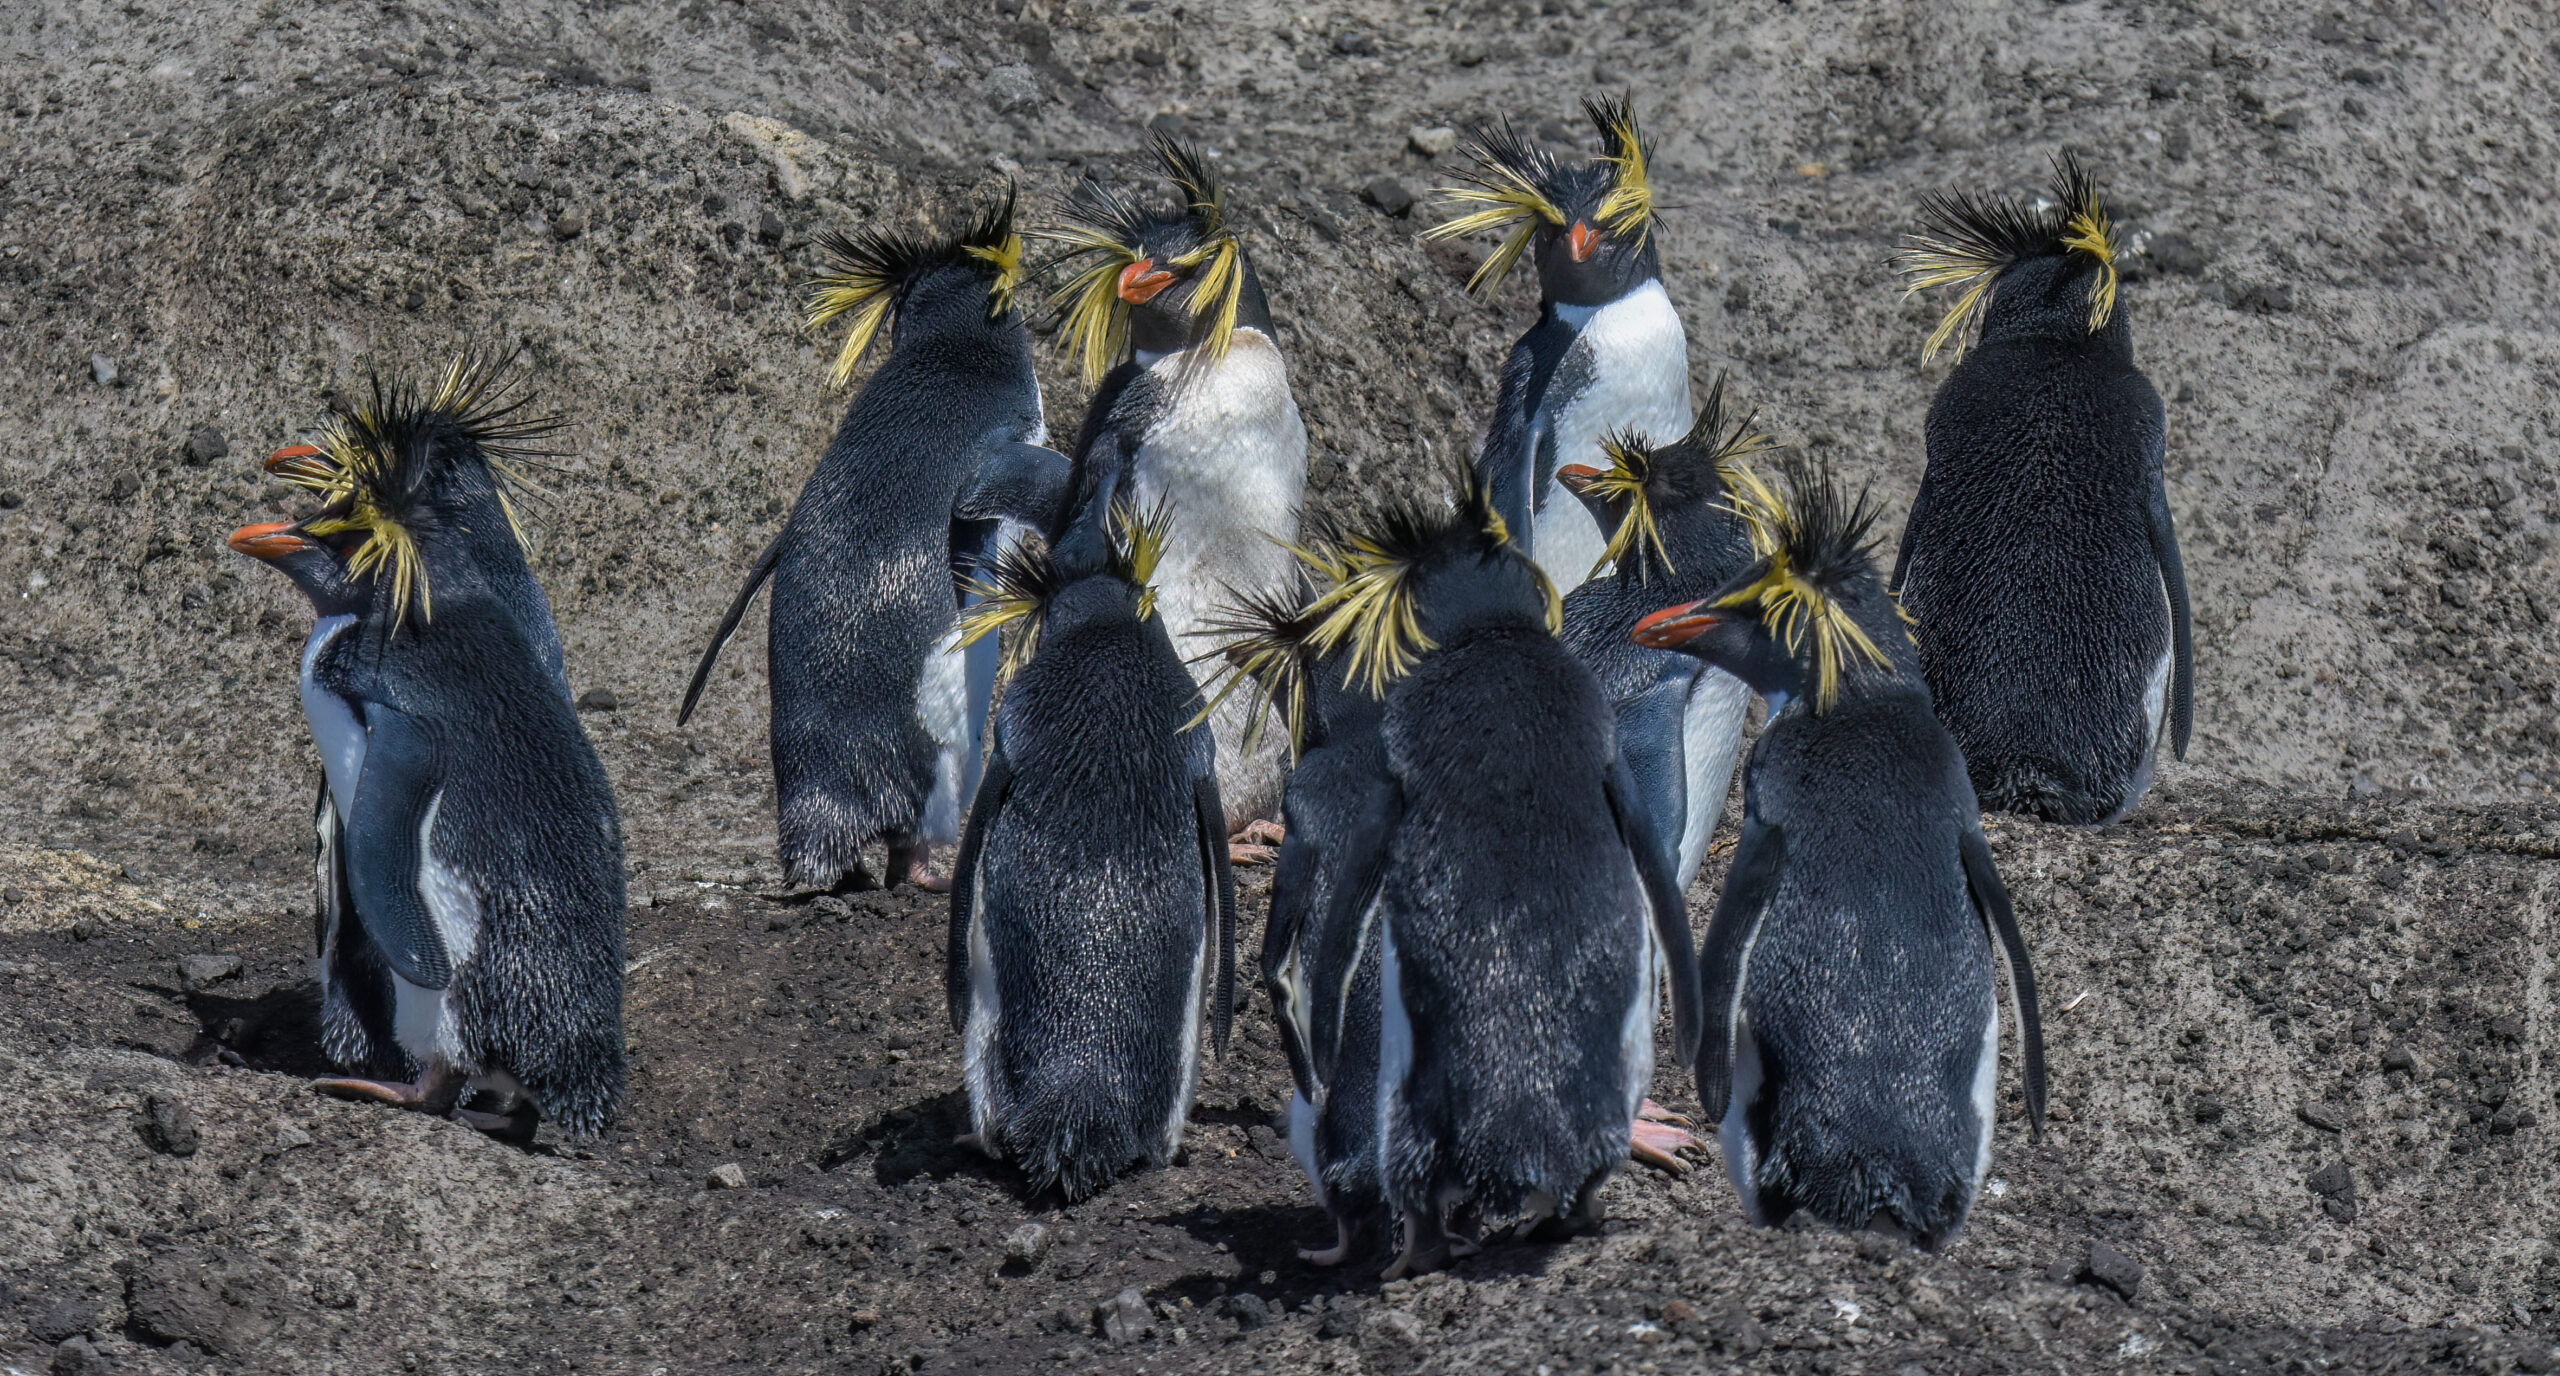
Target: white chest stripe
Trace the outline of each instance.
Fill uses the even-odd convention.
[[[475,953],[482,917],[480,899],[468,880],[438,857],[434,845],[434,832],[442,797],[441,790],[431,801],[419,830],[420,857],[419,893],[435,922],[456,979]]]
[[[361,771],[367,743],[366,733],[352,706],[341,696],[315,680],[317,660],[330,643],[356,624],[357,618],[350,613],[320,619],[307,639],[300,672],[300,696],[341,823],[347,821]]]

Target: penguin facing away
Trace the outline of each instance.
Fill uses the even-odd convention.
[[[1702,598],[1742,571],[1754,558],[1747,527],[1727,501],[1745,458],[1775,445],[1728,396],[1726,378],[1719,374],[1695,423],[1680,438],[1657,444],[1632,434],[1603,437],[1606,470],[1578,464],[1558,468],[1559,478],[1611,534],[1599,571],[1566,597],[1563,640],[1599,679],[1616,712],[1618,742],[1654,830],[1668,848],[1674,881],[1684,895],[1699,869],[1740,760],[1750,691],[1741,681],[1692,657],[1639,645],[1628,636],[1638,619],[1667,603]]]
[[[1425,239],[1448,239],[1496,229],[1505,236],[1470,279],[1469,289],[1487,297],[1513,265],[1527,255],[1539,276],[1539,320],[1517,341],[1504,367],[1491,420],[1475,464],[1520,545],[1562,590],[1589,578],[1607,542],[1607,532],[1555,477],[1562,465],[1608,466],[1599,446],[1604,433],[1623,428],[1658,438],[1683,434],[1691,424],[1686,335],[1661,281],[1654,200],[1647,173],[1652,149],[1626,99],[1586,100],[1584,109],[1603,141],[1599,159],[1569,166],[1504,124],[1476,129],[1461,146],[1473,165],[1458,185],[1438,191],[1467,212],[1425,231]]]
[[[1381,998],[1376,1124],[1382,1192],[1403,1225],[1403,1249],[1388,1276],[1441,1265],[1483,1217],[1520,1217],[1526,1226],[1586,1227],[1597,1221],[1599,1188],[1629,1151],[1629,1127],[1650,1082],[1658,980],[1669,976],[1681,1059],[1696,1045],[1697,988],[1685,912],[1612,744],[1612,714],[1590,674],[1553,636],[1560,601],[1537,568],[1513,549],[1487,489],[1462,474],[1456,506],[1397,505],[1340,548],[1345,574],[1312,607],[1324,618],[1309,640],[1319,654],[1349,647],[1348,678],[1382,701],[1378,728],[1393,792],[1382,815],[1350,829],[1323,926],[1377,947]]]
[[[972,640],[1013,627],[986,765],[954,871],[945,984],[954,1028],[961,1033],[974,1142],[991,1157],[1018,1162],[1036,1193],[1055,1185],[1070,1201],[1091,1194],[1137,1161],[1163,1166],[1177,1149],[1197,1081],[1204,1030],[1222,1053],[1232,1018],[1234,898],[1211,737],[1190,725],[1201,703],[1190,673],[1171,645],[1148,580],[1168,540],[1161,510],[1142,517],[1125,500],[1068,532],[1054,549],[1029,540],[1001,551],[965,624]]]
[[[1043,270],[1065,276],[1061,341],[1097,388],[1075,446],[1073,485],[1059,522],[1090,518],[1124,496],[1146,507],[1164,503],[1173,523],[1156,578],[1157,606],[1175,646],[1188,656],[1226,594],[1284,590],[1294,576],[1286,543],[1297,539],[1308,443],[1260,281],[1228,210],[1225,194],[1199,148],[1159,136],[1153,145],[1157,160],[1183,200],[1177,212],[1154,211],[1128,192],[1085,182],[1069,196],[1058,224],[1037,234],[1059,247]],[[1273,814],[1279,804],[1280,764],[1273,742],[1246,749],[1240,703],[1212,714],[1221,789],[1233,831]]]
[[[1983,806],[2066,823],[2106,825],[2129,813],[2150,785],[2164,729],[2172,750],[2183,759],[2193,718],[2192,634],[2182,559],[2164,488],[2164,406],[2134,361],[2129,324],[2118,292],[2115,237],[2092,176],[2068,153],[2057,159],[2048,207],[1955,194],[1928,197],[1900,265],[1911,289],[1962,288],[1928,341],[1925,357],[1977,330],[1979,337],[1938,390],[1927,418],[1928,465],[1904,532],[1894,580],[1910,614],[1938,714],[1962,748]]]
[[[2006,953],[2030,1126],[2039,1136],[2046,1088],[2032,967],[1979,824],[1961,750],[1933,715],[1895,606],[1871,565],[1872,500],[1848,496],[1828,470],[1793,461],[1780,466],[1783,486],[1738,495],[1760,558],[1716,594],[1651,614],[1633,632],[1638,642],[1695,655],[1745,680],[1771,707],[1746,769],[1746,823],[1698,961],[1708,1009],[1697,1077],[1705,1112],[1718,1119],[1727,1168],[1753,1222],[1775,1226],[1802,1208],[1837,1228],[1882,1230],[1934,1251],[1959,1233],[1990,1163],[1999,1045],[1994,948]]]
[[[978,773],[980,733],[992,692],[995,646],[967,655],[953,640],[966,572],[1013,528],[1045,524],[1064,487],[1066,459],[1049,450],[1028,336],[1013,300],[1023,274],[1010,192],[955,237],[937,240],[867,229],[820,239],[831,269],[812,286],[808,316],[813,327],[845,317],[851,325],[829,380],[842,385],[874,338],[886,330],[889,353],[856,394],[780,532],[758,558],[703,655],[678,716],[690,718],[722,650],[765,580],[775,585],[769,626],[771,723],[781,857],[789,883],[812,890],[868,887],[865,851],[876,842],[887,846],[885,884],[907,879],[940,888],[929,861],[934,847],[953,844]]]
[[[396,1059],[409,1079],[324,1078],[317,1089],[462,1117],[485,1129],[525,1138],[544,1117],[581,1136],[597,1133],[617,1114],[625,1082],[621,1016],[624,891],[621,832],[609,785],[547,655],[557,630],[531,623],[521,589],[531,580],[505,487],[554,423],[522,417],[527,398],[504,377],[504,363],[465,357],[430,391],[376,379],[369,402],[333,419],[316,454],[289,457],[276,471],[323,497],[322,511],[281,531],[254,527],[233,537],[248,553],[275,561],[313,596],[324,626],[307,649],[306,711],[324,760],[323,840],[324,1000],[331,1054],[373,1070]],[[361,594],[352,622],[330,626],[347,597]],[[313,555],[343,560],[332,572]]]

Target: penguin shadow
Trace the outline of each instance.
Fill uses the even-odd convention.
[[[818,1158],[820,1170],[831,1172],[869,1160],[875,1182],[891,1189],[921,1178],[940,1181],[963,1175],[1011,1184],[1017,1194],[1023,1188],[1018,1173],[1005,1169],[973,1149],[954,1142],[969,1130],[967,1098],[964,1091],[954,1090],[935,1097],[888,1109],[838,1131]]]
[[[150,992],[181,1001],[198,1026],[189,1045],[178,1058],[193,1066],[219,1064],[310,1079],[339,1073],[323,1052],[319,986],[315,980],[302,980],[278,985],[254,996],[150,987]]]

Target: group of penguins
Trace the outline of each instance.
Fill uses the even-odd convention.
[[[888,345],[717,631],[683,702],[688,717],[754,596],[770,582],[771,741],[784,869],[804,893],[910,881],[950,893],[946,984],[977,1148],[1072,1199],[1177,1152],[1204,1054],[1232,1029],[1236,862],[1275,864],[1261,966],[1294,1080],[1287,1138],[1337,1231],[1317,1262],[1388,1248],[1396,1276],[1474,1250],[1490,1225],[1542,1237],[1594,1227],[1603,1183],[1631,1155],[1671,1167],[1690,1138],[1648,1099],[1660,997],[1743,1206],[1759,1224],[1808,1214],[1936,1248],[1958,1233],[1989,1165],[2005,964],[2030,1128],[2041,1130],[2043,1067],[2031,968],[1978,818],[1983,806],[2095,826],[2136,805],[2164,737],[2183,755],[2191,708],[2188,603],[2163,483],[2163,406],[2133,360],[2111,226],[2090,174],[2066,154],[2043,197],[1931,195],[1898,261],[1910,288],[1954,294],[1925,351],[1960,351],[1927,416],[1927,464],[1888,584],[1876,560],[1878,502],[1761,430],[1719,379],[1693,410],[1683,325],[1661,279],[1648,143],[1626,101],[1587,101],[1599,153],[1566,158],[1500,124],[1473,133],[1436,237],[1496,236],[1469,288],[1486,293],[1525,257],[1542,304],[1510,355],[1474,461],[1360,512],[1302,515],[1307,442],[1266,298],[1221,186],[1198,149],[1158,139],[1173,204],[1088,180],[1029,235],[1054,251],[1030,264],[1010,191],[955,234],[830,234],[809,318],[846,324],[837,384],[884,334]],[[290,577],[314,606],[300,693],[320,755],[316,931],[331,1092],[457,1116],[497,1135],[600,1131],[623,1094],[621,833],[509,495],[554,452],[505,360],[466,355],[430,385],[381,380],[266,467],[319,500],[309,518],[241,528],[229,543]],[[1046,281],[1058,337],[1096,391],[1071,447],[1050,448],[1023,295]],[[1683,902],[1726,804],[1754,695],[1765,704],[1724,889],[1700,943]]]

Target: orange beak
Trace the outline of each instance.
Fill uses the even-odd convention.
[[[1124,267],[1119,274],[1117,289],[1120,299],[1131,305],[1144,305],[1174,281],[1174,274],[1156,268],[1151,258],[1142,258]]]
[[[265,472],[290,480],[306,480],[316,483],[324,482],[336,475],[336,466],[320,448],[307,444],[297,444],[282,448],[272,453],[264,463]]]
[[[1600,235],[1585,222],[1576,221],[1567,232],[1568,246],[1571,260],[1576,263],[1588,262],[1599,243]]]
[[[311,444],[296,444],[277,449],[265,460],[264,467],[266,471],[272,473],[299,461],[323,458],[323,451]]]
[[[1590,466],[1578,464],[1560,466],[1555,473],[1556,478],[1577,494],[1583,492],[1589,484],[1603,476],[1602,471]]]
[[[1716,627],[1720,620],[1704,601],[1659,610],[1642,618],[1630,632],[1634,642],[1651,648],[1674,649]]]
[[[244,526],[232,533],[227,542],[229,548],[239,553],[263,560],[275,560],[303,550],[318,548],[316,543],[299,534],[289,521]]]

